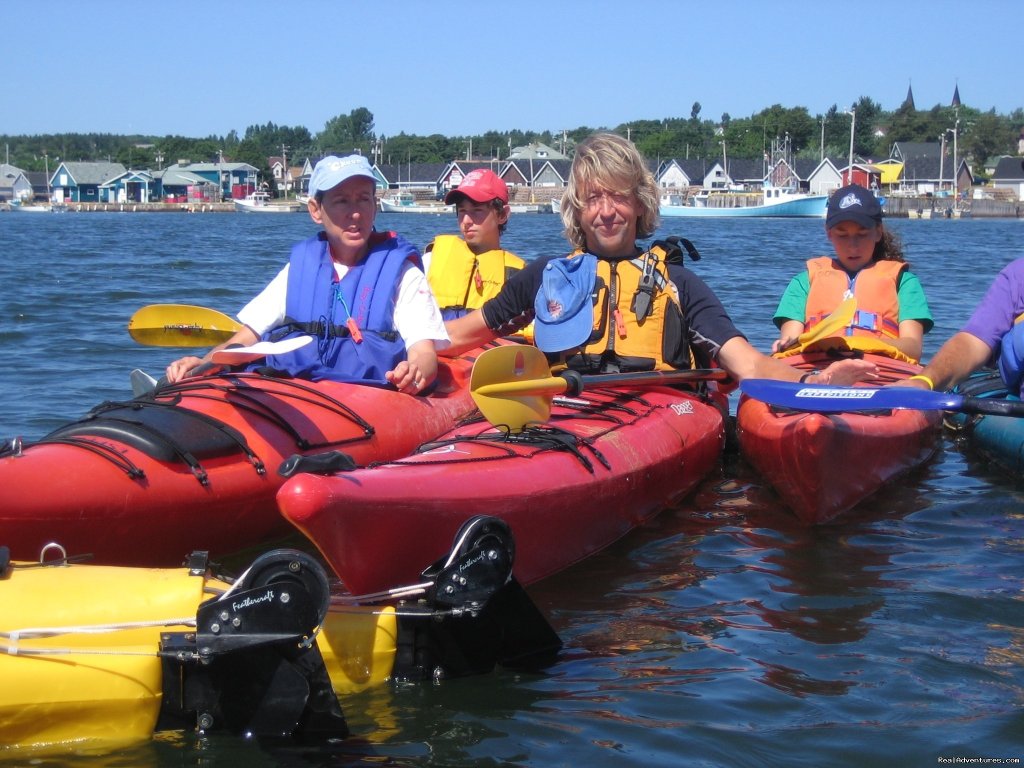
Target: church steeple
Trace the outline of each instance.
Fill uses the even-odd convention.
[[[912,85],[908,84],[908,90],[907,95],[902,107],[912,110],[916,111],[912,89]]]
[[[952,96],[951,106],[956,107],[961,106],[961,101],[958,89],[958,85],[956,85],[954,91],[953,98]]]

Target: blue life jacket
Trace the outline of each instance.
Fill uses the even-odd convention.
[[[262,339],[274,341],[305,334],[314,336],[313,342],[292,352],[267,357],[265,365],[297,377],[390,386],[383,375],[407,357],[405,344],[394,326],[393,318],[396,290],[404,263],[408,258],[419,264],[419,253],[409,242],[392,232],[372,234],[368,255],[338,282],[325,235],[321,233],[294,245],[290,254],[285,323],[265,333]],[[362,337],[357,342],[346,324],[351,316]]]
[[[1018,322],[1002,337],[998,365],[998,369],[1003,381],[1012,394],[1021,394],[1024,381],[1024,322]]]

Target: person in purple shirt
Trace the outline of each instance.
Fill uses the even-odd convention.
[[[1024,323],[1017,322],[1024,312],[1024,257],[1010,263],[998,274],[966,325],[943,345],[919,375],[901,384],[940,391],[954,387],[986,364],[997,364],[1005,382],[1015,395],[1021,391],[1021,374],[1024,369]]]

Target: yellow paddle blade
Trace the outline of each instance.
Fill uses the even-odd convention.
[[[218,311],[198,306],[177,304],[154,304],[141,308],[133,314],[128,323],[128,332],[135,341],[148,346],[171,347],[207,347],[222,343],[230,338],[241,326],[236,320]]]
[[[857,309],[857,303],[855,297],[851,296],[842,301],[830,315],[812,328],[800,335],[790,347],[775,354],[774,357],[784,357],[798,354],[806,349],[811,344],[816,341],[830,336],[846,327],[852,322]]]
[[[535,347],[515,344],[496,347],[485,351],[477,358],[471,374],[470,387],[472,397],[486,420],[494,426],[520,432],[527,424],[546,422],[550,417],[552,396],[566,391],[568,383],[565,379],[551,376],[550,367],[544,353]]]

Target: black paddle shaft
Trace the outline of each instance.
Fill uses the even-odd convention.
[[[728,378],[728,373],[721,369],[696,369],[676,371],[657,371],[611,374],[584,375],[572,370],[563,371],[559,375],[569,383],[564,394],[571,396],[578,396],[588,387],[602,386],[627,388],[640,388],[658,385],[672,385],[696,381],[721,380]]]
[[[992,398],[970,397],[964,397],[961,406],[955,410],[968,414],[991,415],[999,416],[1018,417],[1024,416],[1024,401]]]

